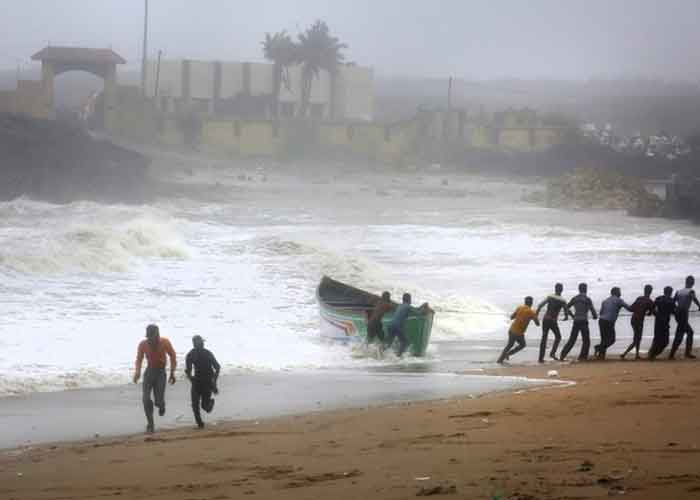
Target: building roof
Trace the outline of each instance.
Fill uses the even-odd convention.
[[[31,59],[34,60],[58,62],[77,63],[110,64],[126,64],[125,60],[111,49],[99,49],[80,47],[47,46],[43,49],[32,56]]]

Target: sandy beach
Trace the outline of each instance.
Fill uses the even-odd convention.
[[[159,433],[4,451],[0,463],[0,495],[8,500],[126,498],[173,499],[286,498],[290,499],[331,498],[339,499],[376,498],[395,499],[426,495],[447,494],[457,498],[544,499],[602,498],[619,494],[635,499],[700,498],[700,444],[697,395],[700,379],[697,362],[608,362],[539,367],[503,367],[492,374],[542,377],[548,368],[557,368],[561,379],[577,382],[573,385],[467,398],[308,414],[253,422],[223,424],[205,432],[185,429]]]

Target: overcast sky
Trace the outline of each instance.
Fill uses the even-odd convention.
[[[326,20],[333,32],[349,45],[347,59],[373,67],[380,74],[482,78],[504,77],[582,79],[593,77],[637,76],[695,80],[700,78],[700,0],[286,0],[150,0],[151,15],[149,53],[162,49],[166,58],[182,57],[206,59],[261,60],[260,42],[265,32],[285,29],[294,34],[318,18]],[[2,0],[0,19],[0,67],[15,67],[19,60],[26,65],[31,54],[47,44],[112,47],[133,64],[139,64],[144,0]]]

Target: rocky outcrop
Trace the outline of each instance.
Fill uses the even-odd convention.
[[[554,208],[583,209],[621,209],[628,210],[630,214],[641,216],[655,216],[660,214],[662,209],[662,199],[649,192],[639,180],[625,176],[610,170],[591,168],[582,168],[548,182],[545,200],[546,206]]]
[[[0,199],[7,200],[23,196],[58,203],[65,203],[78,200],[139,203],[147,200],[151,189],[147,174],[147,168],[150,161],[147,157],[105,141],[96,140],[78,126],[58,121],[45,121],[7,114],[0,114]]]

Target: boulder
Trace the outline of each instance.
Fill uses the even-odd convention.
[[[553,208],[627,210],[631,215],[648,216],[655,216],[660,214],[663,205],[661,199],[647,190],[639,180],[631,177],[624,176],[612,170],[591,168],[582,168],[547,182],[546,206]]]

